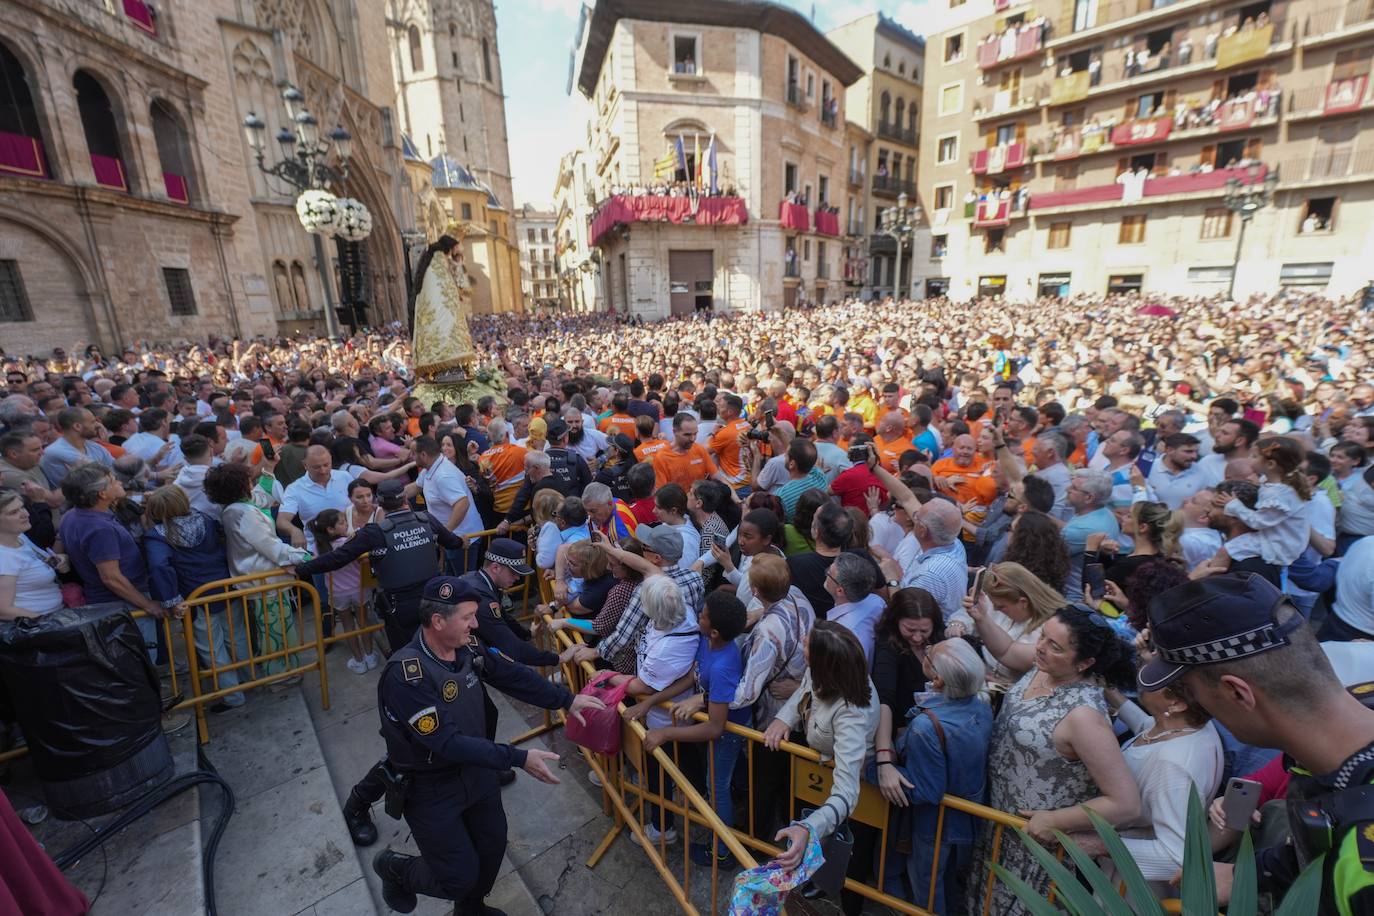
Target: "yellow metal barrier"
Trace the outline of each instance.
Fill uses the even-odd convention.
[[[319,672],[322,708],[329,709],[328,679],[319,595],[312,584],[288,578],[282,569],[210,582],[194,590],[184,603],[187,611],[182,620],[193,696],[181,705],[194,706],[200,743],[209,741],[205,705],[234,693],[295,678],[313,670]],[[215,626],[225,627],[225,647],[230,658],[226,664],[215,658]],[[203,620],[205,647],[196,646],[196,624]],[[236,684],[222,685],[220,679],[231,672],[236,674]],[[307,612],[313,635],[307,642]],[[201,663],[202,650],[208,662]]]

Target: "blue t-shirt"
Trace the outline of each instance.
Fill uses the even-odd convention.
[[[100,578],[96,564],[118,559],[120,571],[134,588],[146,595],[149,587],[148,571],[138,546],[129,533],[112,513],[79,508],[70,510],[64,515],[59,526],[59,535],[67,550],[72,567],[82,580],[88,604],[125,601],[106,588]]]
[[[732,641],[718,649],[712,649],[709,639],[702,639],[698,647],[695,664],[699,692],[704,693],[708,703],[719,703],[730,704],[735,698],[737,687],[743,673],[742,662],[738,645]],[[730,709],[728,716],[728,722],[744,725],[750,724],[752,712],[749,707],[738,709]]]

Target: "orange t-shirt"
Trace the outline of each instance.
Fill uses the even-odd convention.
[[[634,454],[639,461],[647,461],[651,460],[652,456],[663,450],[671,447],[672,443],[665,439],[652,439],[644,442],[634,448]]]
[[[677,483],[687,491],[695,481],[708,478],[715,470],[715,465],[708,450],[699,443],[693,443],[685,454],[680,454],[673,448],[663,449],[653,455],[651,461],[656,474],[655,489],[659,488],[668,483]]]
[[[406,423],[407,433],[413,437],[418,437],[420,434],[420,422],[418,417],[408,417]]]
[[[955,499],[962,503],[974,500],[984,505],[995,499],[997,492],[995,480],[989,475],[984,474],[988,461],[980,456],[975,455],[969,466],[959,466],[953,457],[940,459],[933,464],[931,470],[934,477],[961,476],[965,479],[954,486]]]
[[[896,411],[903,417],[904,427],[910,425],[910,412],[905,408],[899,406],[895,408],[891,408],[879,402],[878,423],[881,423],[882,419],[889,413]]]
[[[1078,445],[1067,459],[1067,464],[1074,468],[1081,469],[1085,467],[1088,459],[1085,445]]]
[[[717,427],[708,440],[709,451],[714,455],[722,473],[730,480],[732,486],[736,488],[748,484],[750,469],[745,463],[746,450],[741,447],[738,438],[750,428],[749,422],[741,417],[729,423]]]
[[[598,429],[608,436],[622,433],[626,435],[633,441],[637,441],[637,432],[635,424],[635,418],[622,414],[613,414],[598,422]]]
[[[880,437],[875,439],[874,443],[878,452],[880,464],[891,473],[896,474],[898,470],[898,460],[902,454],[915,448],[910,439],[903,435],[891,440],[886,440]]]
[[[123,447],[104,440],[96,439],[96,443],[107,451],[114,458],[122,457],[127,452]]]
[[[1031,436],[1021,443],[1025,465],[1028,469],[1034,465],[1033,450],[1035,442],[1035,437]]]
[[[489,470],[493,478],[494,507],[499,511],[508,511],[513,503],[515,495],[524,479],[524,459],[527,451],[524,447],[509,443],[502,443],[491,447],[479,457],[479,465],[484,471]]]

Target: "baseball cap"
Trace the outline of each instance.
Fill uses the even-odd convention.
[[[617,433],[610,437],[610,442],[625,455],[634,455],[634,445],[630,437],[623,433]]]
[[[1287,597],[1259,574],[1235,574],[1208,577],[1169,589],[1152,598],[1147,609],[1151,639],[1158,654],[1137,676],[1141,688],[1148,691],[1162,689],[1184,674],[1190,667],[1233,661],[1289,645],[1289,635],[1306,621],[1296,611],[1289,620],[1279,624],[1275,615]]]
[[[674,528],[667,525],[660,525],[652,527],[641,526],[636,535],[646,549],[653,551],[672,563],[680,561],[682,557],[684,545],[681,537]]]
[[[568,432],[568,427],[566,423],[560,419],[554,419],[547,422],[547,439],[554,440],[564,437]]]
[[[489,544],[484,558],[485,562],[493,562],[508,567],[520,575],[531,575],[535,570],[526,563],[526,548],[512,539],[504,538],[495,538]]]
[[[461,578],[448,576],[438,576],[429,580],[426,584],[422,594],[423,599],[451,605],[456,605],[468,601],[477,602],[480,598],[474,587]]]

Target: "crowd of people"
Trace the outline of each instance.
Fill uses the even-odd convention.
[[[656,324],[609,314],[475,317],[472,341],[508,381],[506,402],[424,403],[412,396],[408,341],[398,328],[335,342],[309,339],[134,347],[112,359],[94,347],[41,359],[8,357],[0,417],[0,618],[10,620],[84,603],[121,602],[161,619],[204,582],[261,571],[315,578],[331,626],[351,632],[368,597],[362,532],[396,507],[423,506],[455,577],[482,561],[461,539],[487,530],[527,538],[537,574],[551,581],[553,626],[583,635],[561,658],[613,670],[654,748],[675,742],[723,820],[778,839],[783,866],[800,864],[809,837],[825,838],[848,821],[855,840],[848,875],[871,883],[885,858],[886,892],[946,912],[979,912],[993,850],[976,820],[950,811],[937,829],[937,803],[947,792],[1026,817],[1030,836],[1052,846],[1061,830],[1100,854],[1085,806],[1122,829],[1128,849],[1161,896],[1176,896],[1189,786],[1212,806],[1218,862],[1236,854],[1217,796],[1225,778],[1262,780],[1267,799],[1315,797],[1374,781],[1374,714],[1344,689],[1374,673],[1374,374],[1369,365],[1374,316],[1357,301],[1290,294],[1244,301],[1079,297],[1031,302],[844,302],[800,311],[683,317]],[[828,800],[801,820],[788,821],[785,739],[809,744],[835,767]],[[1270,843],[1258,851],[1262,890],[1281,894],[1308,854],[1283,841],[1284,812],[1267,812]],[[286,650],[301,640],[289,606],[261,598],[244,639]],[[893,843],[851,818],[865,781],[893,807]],[[364,636],[348,640],[348,668],[364,676],[408,633],[387,623],[388,648]],[[1006,841],[997,859],[1042,891],[1049,879],[1023,847]],[[197,650],[223,663],[247,650],[198,625]],[[742,741],[727,722],[760,730],[750,794],[744,792]],[[679,840],[671,812],[655,812],[643,829],[653,842]],[[506,588],[524,561],[487,552],[489,575]],[[724,845],[692,843],[694,861],[732,865]],[[992,912],[1029,913],[999,881]],[[1328,864],[1327,901],[1347,893]],[[845,891],[843,912],[861,912],[863,898]]]

